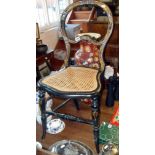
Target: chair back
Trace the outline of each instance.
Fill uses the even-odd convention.
[[[105,65],[103,57],[103,53],[106,45],[112,33],[113,29],[113,17],[111,11],[108,6],[104,3],[96,0],[83,0],[85,1],[80,1],[70,4],[63,12],[61,16],[61,30],[62,34],[65,44],[67,52],[66,58],[64,62],[65,63],[65,67],[68,67],[69,65],[70,52],[71,48],[70,44],[75,44],[79,42],[80,41],[87,41],[99,47],[99,54],[98,52],[100,66],[99,68],[102,73],[104,70]],[[68,20],[68,15],[72,13],[72,11],[79,7],[85,6],[88,5],[100,8],[106,15],[108,19],[108,23],[107,30],[105,34],[101,39],[97,39],[94,37],[93,37],[87,33],[83,33],[82,35],[78,35],[73,39],[69,38],[65,28],[66,26],[66,20]],[[91,16],[88,20],[90,21]],[[94,7],[92,10],[94,11]],[[86,11],[85,13],[87,13]]]

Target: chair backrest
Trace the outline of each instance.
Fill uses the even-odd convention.
[[[96,45],[100,46],[99,54],[100,70],[101,72],[104,71],[105,63],[104,65],[103,54],[104,50],[107,43],[112,33],[113,29],[113,17],[111,11],[108,6],[104,3],[96,0],[83,0],[85,1],[80,1],[70,4],[63,12],[61,16],[61,30],[64,41],[66,46],[67,54],[66,58],[64,62],[65,63],[65,67],[69,66],[70,50],[70,43],[74,44],[80,41],[84,40],[88,41],[93,44]],[[106,33],[103,38],[102,38],[99,40],[97,40],[92,37],[88,35],[83,35],[76,37],[75,36],[75,40],[71,40],[67,35],[67,33],[65,29],[66,19],[69,13],[76,8],[80,6],[84,6],[86,5],[91,5],[99,7],[106,13],[108,20],[107,32]]]

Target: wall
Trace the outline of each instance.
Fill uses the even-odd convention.
[[[43,44],[47,44],[49,49],[55,49],[55,47],[58,41],[58,27],[53,28],[51,29],[41,33],[40,35],[41,41],[42,39]]]

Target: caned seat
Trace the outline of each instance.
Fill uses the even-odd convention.
[[[69,67],[65,69],[58,72],[43,79],[41,83],[50,88],[61,92],[81,92],[91,92],[97,90],[95,89],[99,89],[98,78],[99,74],[98,70],[89,68],[81,67]]]

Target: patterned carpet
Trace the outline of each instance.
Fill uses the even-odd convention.
[[[104,144],[108,142],[111,142],[118,145],[119,143],[119,127],[114,125],[112,125],[106,122],[103,122],[100,127],[100,134],[99,139],[100,137],[100,144]]]

